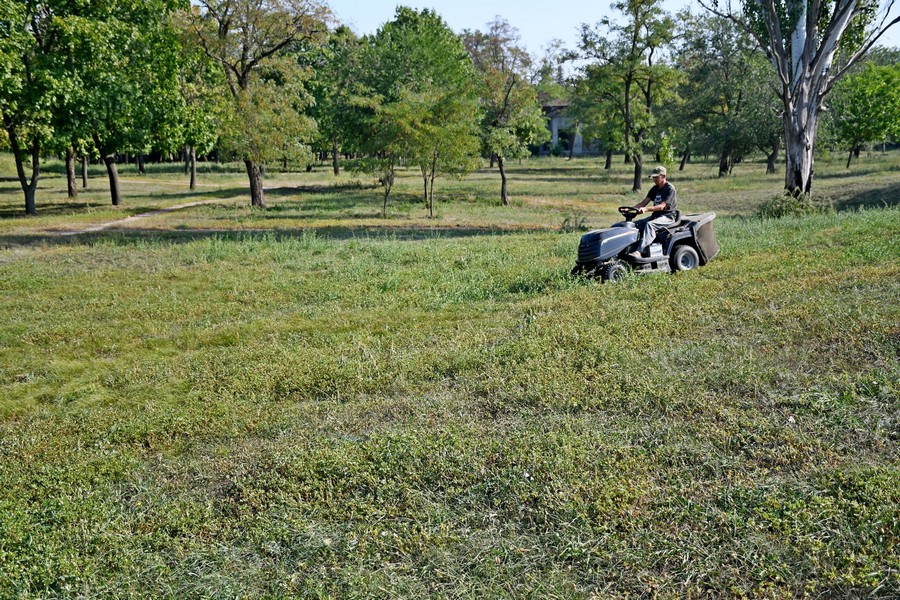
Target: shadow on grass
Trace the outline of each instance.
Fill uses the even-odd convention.
[[[835,210],[840,211],[856,210],[862,208],[881,208],[892,207],[900,205],[900,195],[897,194],[897,185],[888,185],[881,188],[870,189],[860,193],[838,199],[834,205]]]
[[[149,198],[165,200],[167,199],[187,201],[200,201],[220,198],[224,199],[228,199],[246,196],[249,202],[250,193],[248,187],[231,187],[227,188],[212,189],[203,191],[197,190],[192,191],[188,189],[172,191],[159,191],[149,192],[141,194],[141,198]]]
[[[852,169],[843,169],[839,171],[829,171],[821,174],[817,173],[814,180],[815,187],[815,179],[829,180],[853,179],[871,175],[887,174],[891,170],[886,170],[883,165],[874,164],[864,165],[854,165]]]
[[[144,204],[148,199],[162,201],[180,201],[179,204],[188,202],[219,199],[231,199],[247,195],[249,205],[249,193],[247,189],[238,187],[210,191],[196,192],[156,192],[144,193],[137,197],[143,202],[139,205],[131,205],[128,200],[136,198],[125,195],[119,209],[122,218],[166,208],[167,204],[155,205],[148,205]],[[38,216],[51,216],[61,214],[77,215],[89,209],[94,210],[106,208],[113,206],[108,200],[104,202],[82,202],[78,201],[43,203],[38,200],[37,205]],[[25,218],[24,198],[20,204],[0,205],[0,219]],[[4,189],[0,189],[0,194],[11,193]]]
[[[55,246],[109,244],[124,247],[145,245],[151,243],[183,244],[201,240],[210,239],[238,242],[261,240],[281,240],[309,238],[331,241],[364,240],[417,241],[433,239],[452,239],[485,236],[499,236],[538,232],[557,232],[555,228],[536,229],[532,228],[447,227],[407,226],[332,226],[316,228],[243,230],[189,230],[185,229],[167,230],[144,229],[110,230],[70,235],[49,234],[15,235],[0,235],[0,249],[36,245]]]
[[[39,215],[47,216],[65,213],[70,214],[75,211],[84,210],[89,208],[96,209],[104,205],[73,201],[69,202],[57,203],[44,205],[38,204],[37,208]],[[21,206],[6,206],[0,207],[0,219],[23,218],[26,216],[24,210],[24,199]]]
[[[601,173],[594,176],[580,175],[540,176],[523,175],[521,178],[521,183],[529,183],[536,182],[551,183],[570,184],[574,183],[589,184],[607,184],[616,182],[616,178],[612,177],[608,177]]]

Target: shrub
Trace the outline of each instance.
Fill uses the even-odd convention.
[[[790,216],[802,216],[822,212],[827,212],[831,207],[829,198],[821,198],[813,201],[809,194],[801,194],[797,196],[786,190],[762,204],[757,210],[757,216],[765,219],[769,218],[774,219]]]

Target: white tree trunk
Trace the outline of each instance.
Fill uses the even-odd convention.
[[[818,108],[815,102],[807,102],[796,101],[790,115],[786,113],[784,118],[785,132],[785,145],[787,166],[785,177],[785,189],[795,194],[804,193],[809,194],[811,189],[814,170],[814,152],[816,132],[818,123]]]
[[[756,39],[767,50],[780,84],[779,93],[783,103],[786,159],[787,163],[785,189],[795,194],[810,192],[813,175],[813,157],[818,120],[823,101],[834,85],[872,46],[889,28],[900,22],[900,17],[890,17],[885,13],[880,23],[870,29],[863,42],[842,64],[835,74],[832,70],[832,61],[842,37],[853,20],[865,12],[867,5],[859,0],[835,0],[834,4],[818,0],[788,0],[787,7],[798,6],[797,20],[792,23],[782,23],[779,10],[780,3],[775,0],[744,0],[744,5],[755,7],[768,33],[762,36],[756,24],[733,13],[718,11],[718,5],[707,0],[700,0],[700,4],[715,14],[731,19]],[[823,31],[818,27],[825,13],[831,15]],[[790,48],[786,47],[785,40],[790,40]]]

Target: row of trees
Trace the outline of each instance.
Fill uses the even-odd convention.
[[[398,166],[412,166],[421,172],[423,203],[433,213],[435,179],[463,175],[488,158],[499,167],[502,203],[508,204],[507,160],[522,157],[549,137],[539,100],[553,94],[566,96],[577,127],[607,150],[607,167],[613,152],[623,152],[634,167],[634,190],[641,188],[644,154],[655,151],[667,163],[680,151],[683,165],[693,151],[716,152],[723,175],[751,151],[765,151],[772,172],[783,144],[787,153],[786,190],[808,192],[812,183],[813,152],[823,102],[842,76],[850,73],[833,96],[843,109],[826,113],[831,135],[856,151],[866,141],[897,135],[897,55],[886,53],[864,70],[856,66],[883,32],[895,22],[878,21],[874,5],[850,0],[767,3],[747,0],[739,12],[713,4],[705,16],[666,14],[659,0],[621,0],[613,5],[615,15],[583,30],[578,50],[566,51],[557,45],[540,65],[521,47],[516,30],[499,17],[482,31],[453,32],[434,11],[401,8],[376,34],[360,38],[334,21],[326,5],[314,0],[147,0],[73,2],[69,0],[0,0],[0,107],[7,145],[13,152],[28,214],[35,214],[41,156],[66,155],[70,196],[76,194],[75,159],[102,158],[108,172],[113,205],[120,202],[116,160],[120,155],[173,154],[184,151],[194,187],[197,155],[212,152],[245,163],[253,205],[264,207],[263,165],[274,162],[307,164],[313,151],[331,153],[335,174],[340,173],[342,155],[354,155],[353,167],[374,175],[383,187],[385,212]],[[577,58],[581,66],[575,76],[564,79],[560,64]]]
[[[819,130],[829,131],[831,142],[857,149],[862,143],[896,138],[900,120],[900,104],[894,91],[900,86],[900,52],[879,50],[867,68],[842,81],[842,77],[860,70],[860,63],[883,33],[899,20],[886,21],[887,9],[878,21],[877,3],[842,0],[830,4],[816,1],[744,2],[740,11],[706,2],[707,14],[698,16],[686,11],[674,18],[661,9],[661,0],[623,0],[612,5],[617,14],[593,26],[583,25],[579,51],[572,55],[587,61],[571,86],[575,120],[586,136],[601,140],[608,153],[607,168],[613,150],[623,151],[634,167],[634,190],[640,189],[644,153],[650,148],[664,156],[679,148],[683,167],[694,149],[719,156],[719,175],[727,174],[745,155],[761,150],[768,158],[768,172],[774,173],[780,148],[786,148],[785,189],[795,194],[809,193],[813,182],[813,152]],[[822,118],[825,100],[837,85],[833,107]]]
[[[341,153],[356,154],[355,168],[374,174],[383,187],[385,210],[398,165],[413,165],[422,171],[424,203],[433,214],[434,184],[438,176],[461,176],[476,166],[482,153],[496,157],[501,165],[503,203],[509,202],[503,160],[523,156],[529,144],[541,143],[547,134],[534,88],[529,83],[527,54],[517,47],[516,32],[501,21],[488,35],[477,31],[456,35],[434,11],[398,8],[394,19],[372,36],[357,38],[347,27],[335,27],[327,7],[313,0],[203,0],[193,6],[178,0],[141,0],[75,3],[64,0],[1,0],[0,27],[6,34],[0,42],[0,108],[8,145],[14,154],[28,214],[36,214],[36,194],[42,156],[66,154],[70,196],[77,194],[74,158],[102,158],[108,170],[113,205],[121,203],[116,158],[127,153],[141,158],[152,151],[168,156],[185,149],[194,188],[197,155],[215,150],[219,156],[245,162],[253,205],[264,207],[263,165],[275,161],[309,163],[312,150],[329,146],[337,175]]]

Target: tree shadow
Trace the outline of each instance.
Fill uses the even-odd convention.
[[[881,188],[869,189],[859,193],[837,198],[834,203],[835,210],[840,211],[844,211],[857,210],[863,208],[881,208],[892,207],[900,205],[900,196],[897,185],[887,185]]]
[[[609,183],[614,182],[614,178],[601,175],[594,176],[574,175],[549,176],[523,176],[519,181],[529,183],[534,182],[557,183],[583,183],[588,184]],[[516,181],[514,174],[511,178],[512,183]]]
[[[870,175],[881,174],[885,172],[884,166],[874,165],[865,165],[867,166],[854,165],[852,169],[844,169],[840,171],[832,171],[825,173],[815,175],[814,184],[816,180],[831,180],[854,179]]]
[[[62,213],[71,214],[76,211],[91,208],[95,209],[104,205],[93,204],[89,204],[81,202],[62,202],[42,206],[38,204],[38,211],[40,215],[53,215]],[[16,205],[0,206],[0,219],[21,218],[25,217],[24,206],[24,199],[21,206]]]
[[[237,242],[262,240],[317,239],[329,241],[364,240],[381,241],[419,241],[437,239],[453,239],[486,236],[502,236],[536,232],[558,232],[555,228],[538,229],[532,228],[454,227],[404,226],[386,225],[382,226],[332,226],[291,229],[229,230],[203,229],[180,229],[166,230],[129,228],[125,229],[107,229],[102,231],[72,234],[49,233],[13,235],[0,235],[0,249],[27,246],[114,245],[124,247],[143,246],[152,241],[176,245],[209,239]]]
[[[165,199],[180,199],[186,201],[199,201],[218,198],[229,199],[243,196],[247,197],[249,203],[250,192],[248,187],[231,187],[227,188],[212,189],[203,191],[185,189],[178,191],[157,191],[140,194],[142,198]]]

